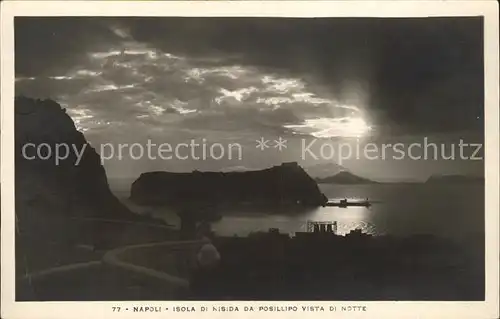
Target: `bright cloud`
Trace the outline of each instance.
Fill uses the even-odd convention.
[[[295,125],[286,125],[286,127],[294,129],[298,132],[311,134],[313,136],[318,138],[341,137],[361,137],[371,130],[371,129],[362,118],[319,118],[315,119],[306,119],[303,124]]]

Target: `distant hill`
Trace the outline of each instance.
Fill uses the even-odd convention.
[[[427,179],[426,184],[437,184],[450,183],[454,184],[473,183],[479,183],[484,184],[484,177],[478,176],[473,176],[454,174],[456,175],[432,175]]]
[[[342,171],[335,175],[323,178],[316,178],[317,183],[324,184],[372,184],[377,183],[377,182],[364,178],[358,176],[347,171]]]
[[[312,178],[319,179],[330,177],[335,175],[343,171],[346,171],[346,168],[334,162],[329,162],[325,163],[321,163],[305,167],[304,169]]]
[[[425,182],[425,180],[421,180],[413,178],[377,178],[377,182],[381,184],[421,184]]]

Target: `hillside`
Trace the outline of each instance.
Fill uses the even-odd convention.
[[[312,165],[307,166],[303,169],[313,178],[316,179],[329,177],[337,174],[341,172],[346,170],[344,167],[334,162],[327,162],[325,163],[319,163]]]
[[[335,175],[323,178],[318,178],[316,179],[317,183],[322,184],[372,184],[377,183],[377,182],[364,178],[358,176],[347,171],[343,171]]]

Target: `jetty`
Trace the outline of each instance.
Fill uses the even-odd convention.
[[[339,201],[328,201],[324,206],[340,207],[345,208],[349,206],[354,206],[369,207],[372,205],[368,199],[360,201],[359,200],[349,201],[346,199],[342,199]]]

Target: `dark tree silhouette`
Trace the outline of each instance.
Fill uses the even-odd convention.
[[[178,207],[177,210],[177,214],[180,219],[181,224],[180,227],[180,238],[185,240],[194,239],[196,236],[196,234],[199,224],[204,223],[210,223],[215,221],[219,219],[220,217],[217,212],[215,205],[211,205],[207,203],[201,202],[190,202]]]

